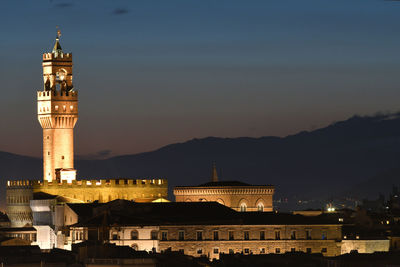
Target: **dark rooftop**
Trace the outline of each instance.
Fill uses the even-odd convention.
[[[94,215],[86,220],[82,220],[75,226],[90,226],[111,225],[115,224],[120,225],[196,225],[202,224],[209,225],[230,225],[234,224],[245,225],[292,225],[315,224],[338,224],[337,220],[333,220],[323,215],[311,217],[281,213],[253,212],[238,212],[216,202],[181,202],[159,203],[137,203],[125,200],[116,200],[111,202],[96,206],[89,204],[81,204],[80,210],[81,214],[92,214]],[[84,208],[93,209],[91,212],[87,209],[84,213],[83,205],[89,205]]]

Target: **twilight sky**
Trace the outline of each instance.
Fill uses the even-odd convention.
[[[41,157],[41,129],[36,117],[36,91],[42,89],[41,54],[52,49],[58,24],[62,32],[61,42],[64,52],[72,52],[74,59],[74,84],[79,93],[79,118],[75,133],[75,153],[82,155],[94,155],[100,151],[110,150],[111,155],[138,153],[155,149],[167,144],[210,136],[229,137],[250,136],[255,137],[271,135],[283,136],[303,130],[311,130],[357,114],[361,115],[400,110],[400,1],[368,0],[250,0],[183,0],[85,1],[71,0],[35,1],[9,0],[0,2],[0,89],[2,93],[0,100],[0,150]]]

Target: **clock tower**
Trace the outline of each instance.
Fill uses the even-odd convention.
[[[49,182],[67,180],[69,183],[75,180],[76,174],[74,167],[74,155],[73,132],[74,127],[78,119],[78,92],[74,90],[72,82],[73,75],[72,72],[72,54],[63,52],[59,41],[61,33],[58,30],[56,41],[52,52],[43,54],[43,77],[44,85],[43,90],[37,92],[37,99],[38,103],[37,107],[38,115],[38,119],[43,129],[43,179]]]

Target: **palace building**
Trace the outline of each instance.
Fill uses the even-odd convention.
[[[117,199],[124,199],[139,202],[150,202],[159,198],[167,198],[167,179],[133,179],[129,178],[93,180],[76,180],[76,170],[74,166],[74,128],[78,119],[78,93],[73,84],[73,67],[72,54],[63,52],[59,39],[59,31],[52,52],[43,54],[42,60],[44,88],[37,92],[37,112],[39,122],[43,129],[43,180],[30,180],[8,181],[6,193],[7,214],[13,227],[31,226],[33,221],[30,201],[35,199],[35,195],[40,192],[63,197],[69,203],[106,202]]]
[[[238,211],[273,211],[273,202],[274,186],[270,185],[251,185],[237,181],[219,181],[215,164],[213,164],[212,174],[210,182],[196,186],[179,186],[175,187],[173,192],[175,196],[176,202],[201,202],[214,201]]]

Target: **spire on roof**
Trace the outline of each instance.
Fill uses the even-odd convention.
[[[218,182],[218,175],[216,167],[216,163],[214,162],[213,161],[212,174],[212,182]]]
[[[52,53],[56,54],[56,55],[64,53],[62,51],[62,50],[61,46],[59,42],[59,40],[61,36],[61,32],[58,28],[58,26],[55,28],[57,28],[57,32],[56,41],[52,51]]]

